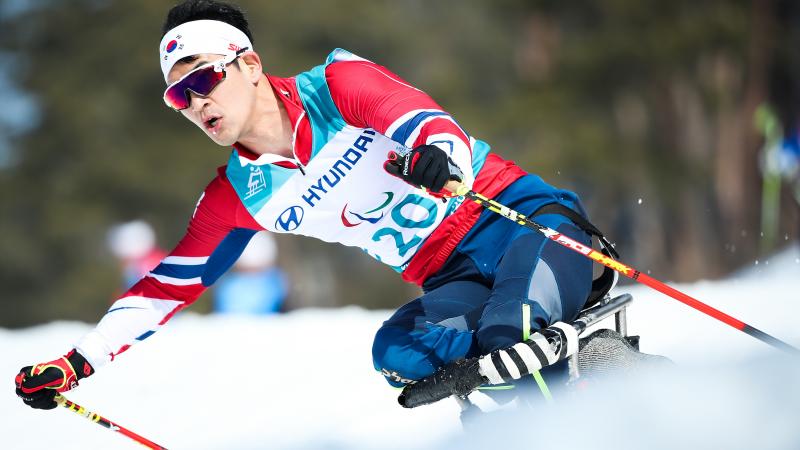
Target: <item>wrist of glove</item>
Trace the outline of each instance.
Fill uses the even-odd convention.
[[[388,173],[401,179],[416,187],[423,187],[435,196],[448,196],[453,194],[441,191],[449,180],[453,180],[461,182],[464,178],[462,171],[442,149],[433,145],[421,145],[411,150],[403,156],[393,152],[389,153],[388,158],[384,164],[384,168]]]
[[[74,349],[63,357],[49,362],[23,367],[15,378],[16,394],[29,406],[36,409],[54,409],[57,405],[55,398],[56,394],[67,391],[77,386],[79,380],[87,377],[94,373],[94,369],[82,355]]]

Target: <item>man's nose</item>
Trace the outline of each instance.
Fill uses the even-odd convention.
[[[196,94],[188,90],[188,94],[190,97],[190,109],[194,112],[201,112],[202,110],[209,102],[208,98]]]

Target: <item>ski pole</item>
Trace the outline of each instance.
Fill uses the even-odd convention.
[[[669,286],[664,283],[572,239],[550,228],[537,223],[512,209],[473,191],[463,184],[450,180],[444,188],[459,196],[463,196],[473,201],[482,207],[528,228],[539,232],[549,239],[561,245],[579,253],[619,273],[648,286],[720,321],[757,339],[773,347],[787,352],[796,356],[800,356],[800,350],[777,338],[770,335]]]
[[[59,394],[55,396],[55,401],[60,405],[106,428],[124,435],[142,445],[151,449],[160,450],[166,450],[166,448],[155,443],[93,412],[87,410],[83,407],[67,399],[63,396]]]

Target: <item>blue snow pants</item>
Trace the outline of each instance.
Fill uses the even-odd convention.
[[[382,373],[390,384],[397,387],[432,374],[441,366],[461,358],[483,355],[497,349],[509,347],[523,340],[523,336],[557,321],[572,321],[584,305],[591,290],[592,268],[590,259],[545,238],[542,234],[519,225],[491,211],[484,211],[474,226],[439,271],[427,279],[423,285],[423,295],[398,309],[377,331],[373,345],[373,360],[375,368]],[[552,188],[535,175],[527,175],[516,181],[495,198],[500,202],[528,216],[545,204],[558,202],[586,216],[575,193]],[[533,218],[536,222],[554,229],[586,245],[591,245],[590,236],[564,216],[556,214],[542,214]]]

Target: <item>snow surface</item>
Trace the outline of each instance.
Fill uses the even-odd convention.
[[[677,363],[675,369],[592,383],[576,393],[554,392],[555,402],[533,411],[501,410],[483,416],[480,421],[462,431],[457,404],[452,399],[407,411],[396,404],[397,393],[372,368],[370,352],[373,333],[390,311],[368,311],[354,307],[331,310],[302,310],[275,317],[230,317],[183,314],[150,339],[138,345],[89,379],[66,397],[171,449],[432,449],[535,448],[630,449],[653,448],[800,448],[800,362],[642,285],[616,289],[635,295],[629,313],[630,334],[642,334],[642,351],[666,355]],[[17,331],[0,330],[0,374],[6,377],[6,389],[0,389],[0,449],[135,449],[141,446],[64,410],[40,411],[27,408],[13,394],[12,379],[21,365],[50,359],[61,354],[92,326],[74,322],[57,322]],[[800,346],[800,247],[795,246],[728,279],[674,286],[685,292],[795,346]]]

